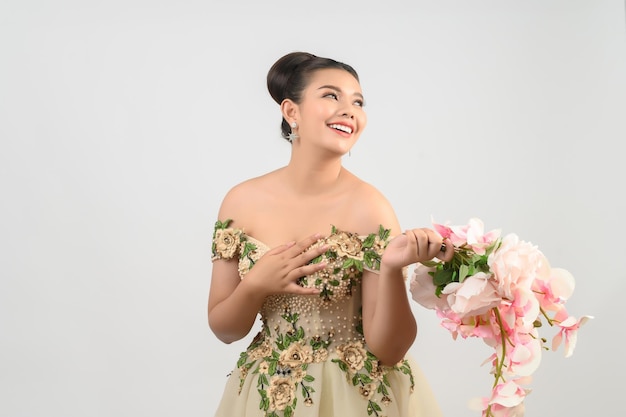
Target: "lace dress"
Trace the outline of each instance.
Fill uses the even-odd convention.
[[[359,416],[414,417],[440,417],[441,413],[427,383],[415,363],[409,356],[394,366],[381,366],[374,355],[368,351],[363,335],[361,317],[361,278],[364,270],[379,271],[380,257],[389,240],[389,230],[380,227],[377,233],[364,236],[338,230],[333,227],[330,235],[319,240],[315,245],[329,244],[328,251],[311,262],[327,261],[327,268],[299,280],[301,285],[320,289],[319,295],[276,295],[268,297],[261,308],[262,329],[239,359],[235,368],[228,378],[222,399],[217,410],[216,417],[355,417]],[[214,260],[238,258],[239,274],[243,280],[246,274],[269,248],[243,231],[229,227],[230,220],[216,222],[212,250]]]

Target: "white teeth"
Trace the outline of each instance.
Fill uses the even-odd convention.
[[[352,129],[349,127],[344,125],[338,124],[330,124],[329,127],[332,128],[343,131],[350,134],[352,133]]]

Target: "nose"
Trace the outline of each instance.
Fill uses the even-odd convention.
[[[339,116],[342,117],[353,119],[354,119],[354,114],[350,106],[351,105],[346,104],[339,109]]]
[[[354,119],[354,115],[351,112],[345,111],[341,113],[341,116],[347,118]]]

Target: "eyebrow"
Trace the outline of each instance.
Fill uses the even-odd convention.
[[[324,88],[331,89],[337,92],[341,92],[341,89],[335,86],[331,85],[324,85],[320,87],[317,90],[326,89]],[[362,99],[364,99],[363,95],[361,93],[357,92],[356,92],[352,95],[354,95]]]

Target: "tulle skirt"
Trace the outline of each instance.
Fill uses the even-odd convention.
[[[410,355],[408,359],[413,379],[399,371],[389,372],[386,377],[386,395],[382,395],[378,390],[368,391],[368,384],[355,384],[348,373],[341,371],[337,365],[329,360],[319,363],[311,364],[306,371],[314,380],[308,398],[304,397],[301,386],[286,394],[298,397],[295,405],[289,412],[280,406],[284,393],[278,393],[268,390],[269,396],[276,395],[281,397],[272,399],[272,404],[268,409],[269,400],[265,399],[267,411],[263,410],[263,398],[259,391],[258,378],[250,373],[241,381],[241,370],[236,368],[227,380],[222,399],[214,417],[259,417],[274,416],[283,417],[291,412],[293,417],[362,417],[366,416],[405,417],[442,417],[441,411],[430,387],[422,372]]]

